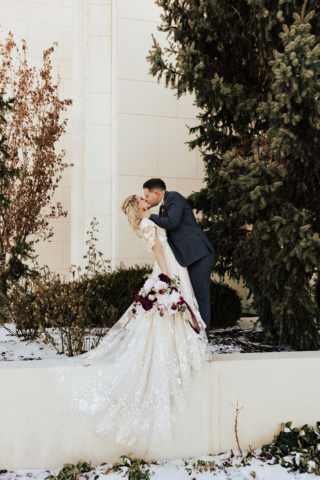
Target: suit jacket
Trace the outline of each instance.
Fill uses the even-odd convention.
[[[164,208],[162,217],[151,213],[150,218],[155,224],[167,230],[168,242],[174,254],[176,259],[181,266],[187,267],[196,261],[209,254],[215,251],[213,246],[198,224],[191,208],[184,197],[177,192],[166,192],[164,198]]]

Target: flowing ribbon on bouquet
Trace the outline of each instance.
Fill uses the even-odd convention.
[[[191,308],[187,302],[185,300],[184,303],[186,306],[191,316],[192,320],[194,324],[191,323],[189,319],[188,320],[190,325],[194,331],[198,334],[200,333],[200,328],[195,315],[194,314]]]

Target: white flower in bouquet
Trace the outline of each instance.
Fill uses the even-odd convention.
[[[151,302],[152,301],[155,299],[155,296],[150,294],[149,293],[148,298]]]
[[[172,306],[171,305],[172,303],[170,299],[170,295],[168,294],[161,294],[163,295],[158,295],[158,302],[166,307]]]
[[[155,283],[154,288],[159,291],[160,290],[164,290],[166,289],[168,285],[166,283],[159,280]]]
[[[175,291],[172,291],[169,298],[170,298],[170,300],[171,304],[175,304],[179,302],[180,298],[180,293]]]
[[[148,291],[155,287],[155,282],[153,277],[149,277],[146,281],[143,287],[143,290]]]

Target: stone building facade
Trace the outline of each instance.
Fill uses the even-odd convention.
[[[68,130],[58,147],[67,149],[67,162],[75,164],[65,172],[55,197],[69,213],[65,219],[54,222],[54,235],[51,241],[37,244],[40,264],[46,263],[52,269],[68,276],[70,264],[83,265],[83,256],[86,251],[87,232],[94,216],[99,221],[98,248],[114,267],[121,262],[130,265],[152,262],[152,254],[147,253],[145,246],[132,232],[121,209],[122,200],[132,193],[143,195],[142,183],[150,177],[160,177],[166,182],[168,190],[175,190],[186,196],[202,187],[203,163],[198,151],[190,151],[185,143],[190,139],[187,128],[196,125],[197,110],[190,95],[179,99],[168,89],[149,74],[149,66],[146,57],[152,44],[152,34],[164,45],[167,38],[156,29],[160,22],[161,9],[150,0],[0,0],[0,35],[3,40],[11,29],[18,44],[22,37],[28,42],[30,64],[40,66],[42,51],[58,41],[53,57],[54,76],[61,76],[60,96],[73,99],[74,105],[66,114],[69,119]],[[242,286],[229,281],[243,296],[245,305],[245,290]]]

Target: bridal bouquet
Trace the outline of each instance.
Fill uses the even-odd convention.
[[[146,312],[151,315],[158,311],[161,317],[165,315],[172,315],[181,312],[186,321],[188,321],[193,330],[198,334],[200,333],[200,328],[196,318],[191,308],[183,297],[183,292],[181,291],[180,278],[175,275],[171,278],[164,274],[160,274],[157,276],[153,275],[148,278],[140,291],[136,290],[131,290],[130,294],[134,295],[135,300],[133,306],[141,305]],[[133,315],[137,314],[134,307],[132,310]]]
[[[154,275],[149,277],[140,291],[131,290],[131,294],[133,294],[135,299],[135,305],[140,304],[144,310],[152,314],[158,311],[160,316],[167,315],[172,315],[180,312],[185,312],[187,307],[181,290],[179,277],[174,275],[172,279],[163,273],[157,276]]]

